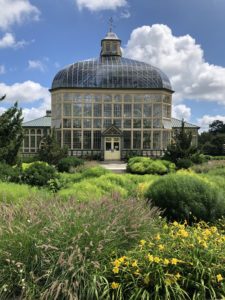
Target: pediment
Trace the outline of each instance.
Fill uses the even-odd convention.
[[[112,125],[106,129],[102,134],[104,136],[120,136],[122,135],[122,131],[116,126],[114,125]]]

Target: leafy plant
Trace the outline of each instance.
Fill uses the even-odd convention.
[[[82,159],[75,157],[71,156],[69,157],[63,158],[58,162],[57,167],[59,172],[68,172],[72,169],[70,168],[76,168],[76,167],[84,164],[84,161]]]

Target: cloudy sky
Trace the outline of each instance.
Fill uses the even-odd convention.
[[[0,103],[0,113],[16,100],[23,109],[25,120],[29,120],[44,115],[46,109],[50,109],[50,95],[48,90],[51,86],[52,79],[59,69],[78,60],[97,57],[100,51],[100,41],[105,35],[109,28],[109,18],[114,17],[114,30],[121,39],[124,56],[149,63],[160,68],[169,76],[174,91],[173,106],[173,116],[184,119],[201,126],[203,131],[207,129],[207,125],[215,119],[225,120],[225,0],[78,0],[0,0],[0,95],[7,94],[7,100]]]

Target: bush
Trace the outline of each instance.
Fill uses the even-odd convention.
[[[206,156],[206,155],[199,153],[195,153],[195,154],[190,157],[192,158],[190,158],[193,163],[196,164],[201,164],[207,161],[208,160]]]
[[[206,180],[201,179],[196,174],[195,176],[180,173],[182,174],[171,174],[163,177],[153,182],[146,193],[147,200],[152,200],[153,204],[164,210],[164,215],[171,220],[188,220],[193,221],[197,219],[212,222],[224,215],[225,211],[225,200],[222,191],[212,185]]]
[[[178,160],[176,164],[177,168],[180,169],[187,169],[191,167],[192,165],[192,161],[190,159],[184,158],[182,158]]]
[[[58,177],[55,168],[52,166],[50,166],[46,163],[39,162],[35,162],[31,164],[24,169],[22,175],[22,181],[27,184],[34,186],[47,186],[50,179],[54,179]]]
[[[70,168],[76,168],[76,167],[84,164],[84,161],[81,159],[76,157],[70,156],[71,157],[62,158],[59,162],[57,166],[59,172],[68,172],[72,169]]]
[[[11,182],[19,182],[20,180],[20,172],[19,168],[10,166],[10,165],[4,163],[0,163],[0,181]]]
[[[150,158],[144,157],[134,157],[129,159],[127,166],[127,171],[131,173],[138,174],[158,174],[162,175],[167,173],[172,172],[175,170],[175,164],[165,160],[154,160]]]

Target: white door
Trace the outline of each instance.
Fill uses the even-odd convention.
[[[121,156],[120,155],[120,138],[118,137],[105,137],[104,154],[104,159],[107,160],[120,160]]]

